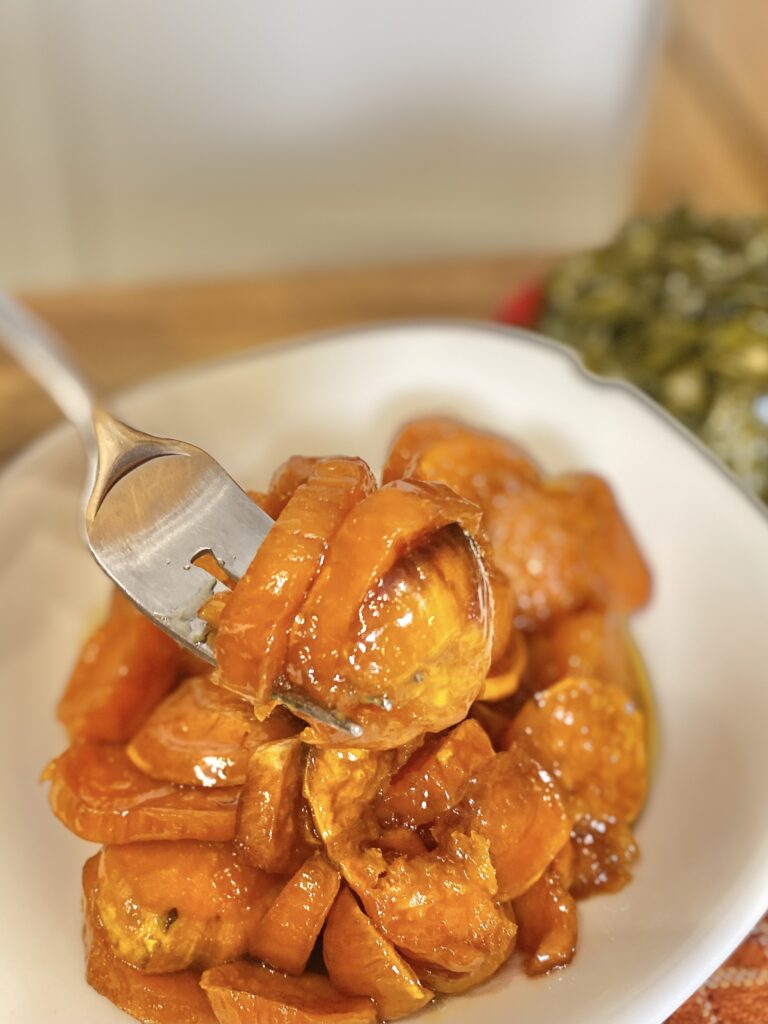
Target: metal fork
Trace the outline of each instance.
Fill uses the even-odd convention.
[[[99,403],[62,342],[48,326],[10,297],[0,292],[0,342],[47,392],[78,430],[89,463],[85,496],[84,533],[86,544],[102,569],[136,606],[176,640],[213,665],[215,655],[208,641],[208,625],[197,613],[209,596],[224,585],[193,562],[203,554],[211,554],[232,581],[238,582],[274,523],[210,455],[194,445],[141,432],[116,419]],[[321,706],[281,692],[280,699],[302,715],[358,736],[359,726]]]

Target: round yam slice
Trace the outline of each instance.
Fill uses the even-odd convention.
[[[245,574],[235,587],[220,617],[215,643],[222,685],[259,705],[270,699],[273,686],[283,667],[288,630],[328,552],[329,544],[353,507],[375,488],[375,481],[367,465],[360,459],[335,458],[319,460],[305,482],[294,491]]]
[[[571,819],[565,808],[558,788],[551,775],[521,745],[514,745],[509,750],[497,754],[482,767],[459,812],[459,819],[464,830],[484,836],[490,844],[490,854],[496,873],[499,900],[504,901],[515,898],[530,887],[542,874],[557,852],[568,841]],[[450,815],[447,827],[455,827]]]
[[[251,939],[250,954],[270,965],[289,974],[299,975],[304,971],[317,939],[339,890],[340,878],[338,871],[331,866],[323,854],[316,852],[282,888],[275,901],[262,918]]]
[[[85,740],[120,743],[129,740],[151,712],[176,682],[182,662],[181,648],[123,597],[114,602],[109,617],[86,641],[58,706],[58,717],[73,740]]]
[[[86,980],[89,985],[126,1013],[147,1024],[217,1024],[215,1016],[208,1000],[199,983],[201,974],[193,969],[159,975],[147,974],[131,966],[116,956],[98,913],[95,897],[100,854],[86,861],[83,871],[83,930],[86,959]]]
[[[476,834],[467,836],[455,832],[443,846],[421,857],[399,857],[386,866],[386,872],[370,887],[357,889],[363,908],[374,924],[410,961],[457,973],[468,973],[478,970],[507,945],[514,926],[493,898],[496,887],[494,871],[488,854],[488,842]]]
[[[378,1015],[381,1019],[394,1020],[408,1015],[429,1003],[433,997],[432,992],[421,984],[415,972],[394,947],[375,927],[361,909],[351,891],[344,886],[330,912],[323,935],[323,959],[331,981],[340,990],[350,995],[369,997],[373,999]]]
[[[377,814],[382,822],[394,821],[405,825],[418,826],[430,823],[462,800],[472,778],[484,763],[492,759],[494,752],[489,738],[479,723],[472,719],[467,719],[443,735],[429,737],[424,743],[395,774],[377,803]]]
[[[234,838],[239,787],[203,789],[156,781],[137,768],[128,757],[123,746],[82,743],[70,748],[48,765],[42,779],[50,782],[49,803],[54,813],[64,825],[81,838],[98,843],[110,844],[146,840],[192,839],[214,841],[228,841]]]
[[[203,974],[201,984],[208,997],[219,1024],[375,1024],[376,1015],[373,1003],[370,999],[351,996],[339,992],[328,978],[315,974],[305,974],[299,977],[285,975],[261,964],[239,961],[210,969]]]
[[[304,772],[305,749],[299,737],[291,737],[286,739],[260,744],[251,755],[237,813],[236,839],[251,864],[265,871],[290,874],[297,870],[312,852],[311,836],[308,824],[308,810],[304,805],[302,791]]]
[[[178,841],[135,843],[104,847],[99,864],[96,900],[99,915],[116,954],[127,963],[149,973],[173,972],[192,967],[201,969],[246,955],[253,931],[280,889],[282,880],[253,868],[237,855],[233,844]]]
[[[290,736],[298,731],[297,721],[279,709],[262,722],[257,721],[250,703],[211,682],[208,677],[198,676],[186,680],[157,706],[126,748],[128,755],[136,766],[154,778],[181,784],[206,787],[242,785],[245,781],[249,756],[258,744]]]
[[[423,731],[438,731],[463,719],[489,668],[492,637],[488,579],[478,548],[466,533],[478,529],[479,511],[442,485],[396,480],[357,505],[338,532],[325,564],[293,626],[286,665],[288,687],[356,721],[362,730],[356,745],[382,748],[398,746]],[[339,744],[338,731],[314,724],[304,739],[308,742]]]
[[[611,816],[630,823],[637,816],[645,800],[648,784],[644,718],[623,691],[612,685],[588,678],[569,678],[548,689],[537,693],[524,705],[508,728],[505,742],[524,742],[547,770],[551,772],[568,795],[577,815],[588,812],[595,816]]]

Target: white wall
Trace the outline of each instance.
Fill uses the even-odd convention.
[[[627,188],[626,169],[647,79],[656,0],[231,0],[0,0],[0,281],[12,285],[41,285],[213,273],[356,259],[387,259],[587,243],[611,229],[623,212]]]

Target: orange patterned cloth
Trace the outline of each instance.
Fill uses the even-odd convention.
[[[745,941],[693,996],[670,1017],[667,1024],[768,1024],[768,913]]]

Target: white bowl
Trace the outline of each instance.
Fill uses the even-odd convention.
[[[378,467],[394,429],[407,417],[434,411],[448,411],[520,439],[551,472],[585,467],[606,475],[614,486],[651,562],[656,585],[651,606],[636,619],[636,634],[648,661],[660,712],[661,750],[649,804],[637,829],[642,852],[635,879],[621,894],[580,903],[581,937],[574,964],[554,977],[531,981],[512,966],[477,991],[427,1010],[419,1020],[507,1022],[511,1018],[543,1024],[658,1024],[716,968],[768,905],[768,742],[768,532],[766,514],[691,438],[649,402],[624,385],[591,380],[562,349],[519,331],[453,323],[392,326],[354,331],[303,344],[256,352],[156,380],[125,394],[115,406],[125,417],[148,430],[198,442],[247,484],[263,484],[276,463],[291,453],[355,453]],[[65,746],[53,707],[85,631],[91,626],[109,588],[78,540],[78,512],[83,463],[74,434],[62,426],[33,447],[0,476],[1,659],[0,768],[4,846],[0,896],[5,925],[0,933],[0,984],[4,1019],[20,1024],[105,1024],[127,1019],[84,984],[79,919],[79,870],[90,849],[55,822],[36,779],[46,760]]]

